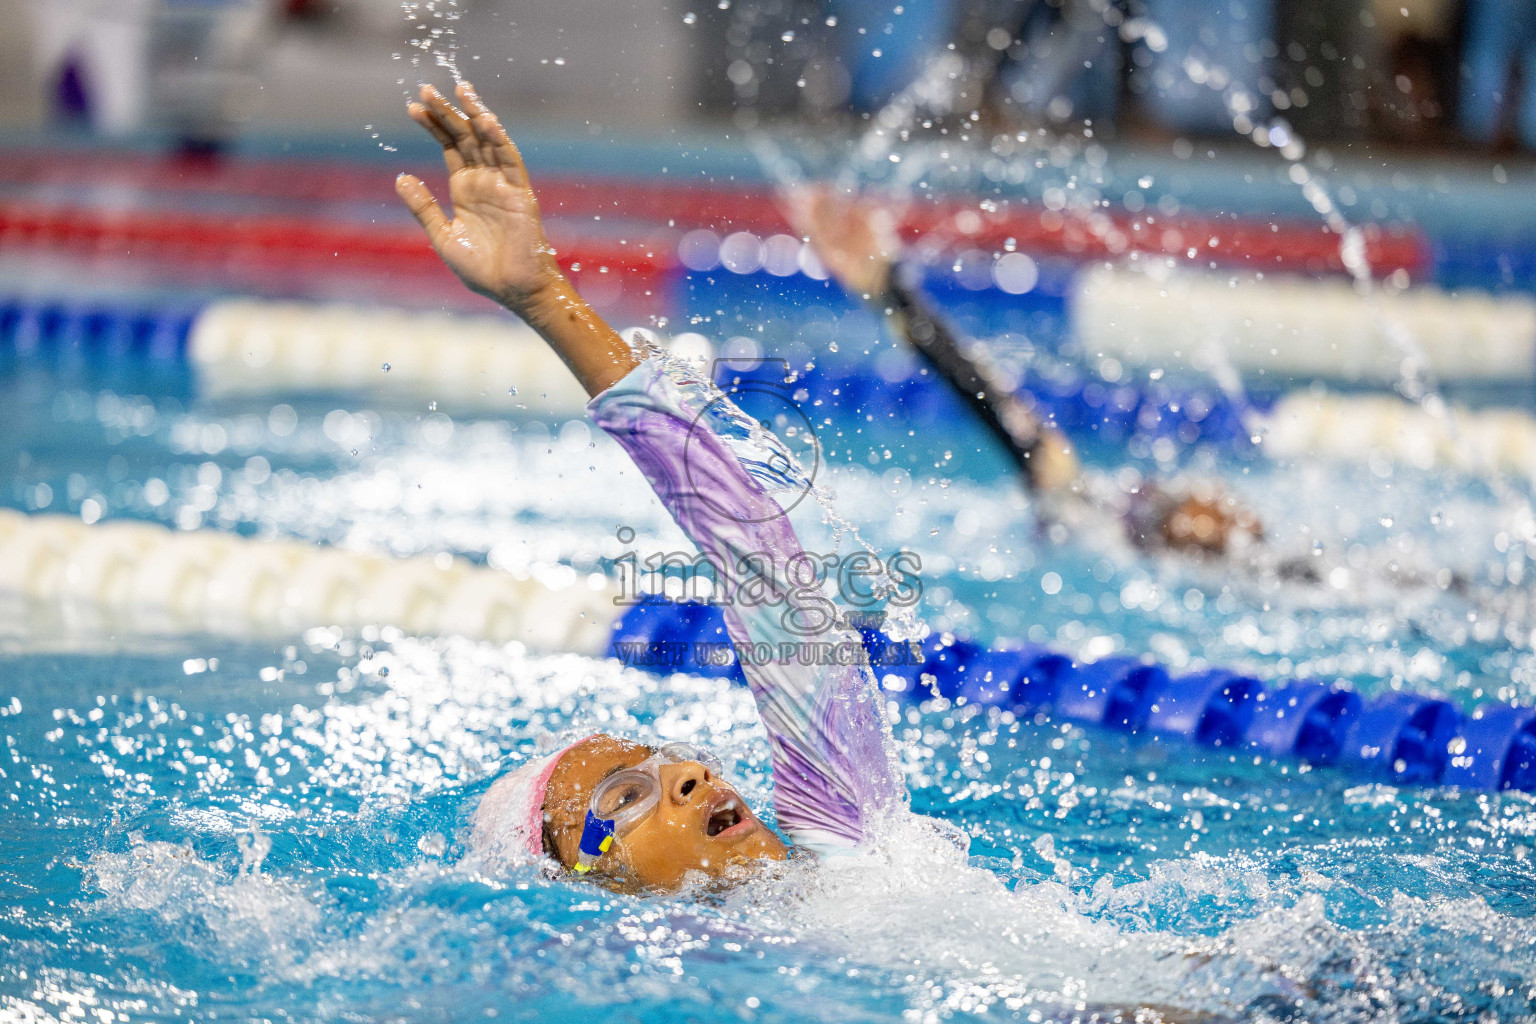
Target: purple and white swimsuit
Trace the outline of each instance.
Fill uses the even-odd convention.
[[[731,402],[682,363],[654,354],[587,405],[592,418],[627,451],[676,521],[714,565],[727,628],[732,644],[775,652],[768,660],[744,659],[741,664],[771,743],[777,823],[799,845],[824,854],[862,846],[876,818],[907,803],[906,789],[889,753],[890,734],[883,715],[883,703],[867,664],[821,664],[837,659],[778,657],[809,639],[787,626],[823,615],[827,600],[791,586],[783,571],[804,550],[784,512],[721,435],[750,422]],[[859,635],[834,625],[813,639],[847,650],[858,649]],[[743,585],[753,587],[753,600],[735,600]],[[765,587],[773,603],[761,599]]]

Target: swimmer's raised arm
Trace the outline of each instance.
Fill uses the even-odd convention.
[[[877,304],[886,293],[891,281],[893,268],[900,258],[903,248],[897,229],[896,219],[887,207],[845,190],[822,187],[800,187],[787,194],[788,215],[794,226],[808,238],[821,262],[843,288],[867,303]]]
[[[1014,459],[1029,488],[1040,494],[1068,489],[1078,477],[1079,465],[1070,443],[1059,431],[1042,421],[1025,400],[1013,392],[998,369],[981,355],[967,351],[920,291],[898,272],[902,247],[890,211],[855,195],[840,195],[826,189],[804,189],[790,195],[790,216],[815,247],[820,260],[845,289],[885,316],[893,331],[914,347],[969,406]]]
[[[495,115],[483,104],[469,82],[461,82],[455,92],[464,109],[461,113],[430,85],[421,86],[419,102],[409,104],[408,114],[441,144],[449,178],[450,217],[420,178],[404,173],[396,181],[396,191],[417,218],[440,257],[470,289],[505,306],[532,326],[561,357],[590,396],[597,396],[638,365],[638,359],[616,332],[582,299],[561,270],[543,228],[540,212],[521,154]]]

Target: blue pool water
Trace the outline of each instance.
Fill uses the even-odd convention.
[[[1062,1019],[1074,1008],[1157,1004],[1234,1019],[1417,1021],[1536,1019],[1536,795],[1394,788],[1331,771],[1154,743],[976,708],[906,707],[896,727],[915,807],[970,836],[968,856],[943,834],[914,828],[875,863],[846,872],[799,862],[735,890],[640,899],[523,871],[482,872],[462,840],[477,795],[551,729],[586,728],[705,741],[724,752],[755,806],[771,806],[765,741],[746,693],[723,680],[652,676],[582,656],[385,632],[265,638],[109,635],[76,610],[11,607],[1,615],[0,892],[0,1016],[47,1019],[818,1020]],[[907,547],[923,558],[923,620],[985,640],[1027,637],[1086,656],[1149,651],[1170,665],[1227,664],[1262,676],[1340,676],[1364,691],[1437,690],[1465,708],[1485,699],[1536,701],[1536,661],[1526,603],[1533,528],[1527,486],[1378,466],[1282,465],[1205,450],[1179,456],[1183,471],[1219,475],[1262,515],[1274,546],[1324,565],[1327,586],[1137,555],[1104,525],[1058,543],[1042,534],[1028,501],[967,423],[868,422],[843,409],[819,426],[836,507],[882,552]],[[554,564],[599,571],[623,553],[684,544],[620,451],[580,423],[488,419],[350,396],[211,400],[184,376],[138,376],[16,363],[0,371],[0,452],[11,508],[142,519],[405,554],[449,550],[507,569]],[[1419,572],[1450,568],[1470,582],[1463,593],[1383,584],[1381,567],[1393,561]],[[813,549],[834,541],[809,508],[799,523]],[[1107,476],[1114,453],[1088,448]]]

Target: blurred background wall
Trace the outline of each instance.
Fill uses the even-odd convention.
[[[1102,134],[1177,133],[1230,137],[1233,90],[1242,90],[1255,120],[1278,113],[1308,137],[1447,148],[1536,148],[1536,0],[905,0],[559,0],[0,0],[0,82],[7,94],[0,121],[15,130],[63,123],[110,135],[165,129],[194,141],[242,129],[359,128],[396,120],[407,83],[446,75],[429,51],[449,52],[492,100],[522,117],[642,133],[660,126],[713,125],[749,109],[749,120],[810,109],[875,109],[917,74],[926,59],[951,47],[988,67],[986,107],[1048,120],[1096,118]]]
[[[398,118],[408,82],[450,80],[433,55],[459,47],[461,71],[497,102],[523,116],[638,126],[669,121],[687,113],[695,86],[694,35],[664,0],[562,0],[558,3],[427,0],[403,5],[397,0],[0,0],[0,15],[7,25],[0,81],[14,100],[0,109],[0,120],[13,127],[42,127],[46,119],[58,119],[108,134],[167,129],[195,137],[237,128],[322,129],[340,125],[353,127]]]

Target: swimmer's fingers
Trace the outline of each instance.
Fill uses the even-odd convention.
[[[396,180],[396,191],[426,232],[435,246],[448,230],[448,219],[429,189],[421,179],[409,174],[402,174]]]
[[[793,228],[815,246],[819,252],[828,247],[831,240],[835,235],[827,221],[823,187],[799,185],[789,188],[785,194],[786,214]]]
[[[483,160],[489,164],[501,168],[511,183],[524,187],[529,184],[526,167],[518,149],[495,114],[485,105],[469,82],[461,82],[457,89],[457,94],[469,118],[469,123],[478,140]]]
[[[422,102],[438,128],[450,141],[446,143],[436,130],[432,133],[444,144],[446,153],[450,143],[462,159],[464,166],[473,167],[485,165],[477,137],[467,118],[450,104],[434,86],[424,85],[420,93]]]
[[[422,103],[413,102],[407,106],[408,115],[417,123],[427,130],[442,147],[446,166],[450,175],[466,166],[454,140],[438,122],[429,109]]]

